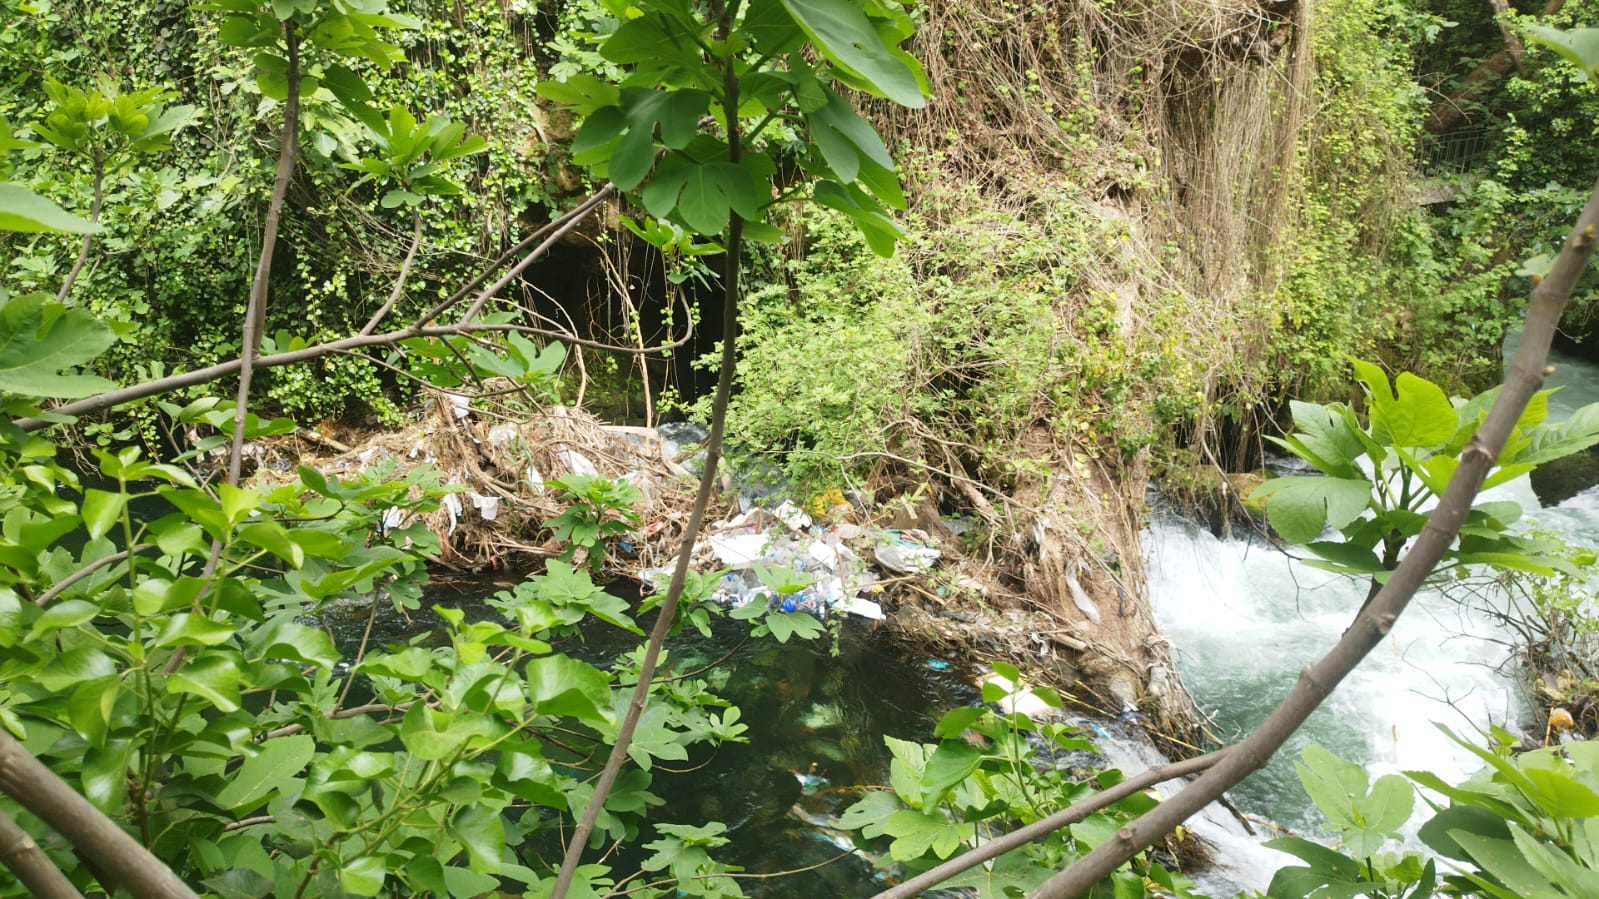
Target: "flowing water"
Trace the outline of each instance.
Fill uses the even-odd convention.
[[[1374,775],[1408,769],[1430,770],[1447,779],[1459,779],[1477,768],[1476,759],[1447,738],[1434,724],[1438,722],[1469,738],[1495,723],[1517,732],[1526,716],[1508,659],[1507,638],[1480,609],[1484,602],[1505,602],[1492,588],[1456,585],[1447,596],[1435,590],[1419,595],[1388,637],[1334,693],[1266,768],[1231,793],[1239,808],[1314,834],[1314,808],[1301,790],[1292,762],[1304,745],[1315,741],[1345,758],[1364,763]],[[1338,638],[1365,597],[1365,583],[1302,566],[1257,535],[1222,540],[1178,518],[1158,519],[1145,534],[1152,597],[1161,629],[1176,645],[1189,686],[1223,738],[1241,736],[1263,720],[1288,692],[1301,668],[1321,657]],[[1556,531],[1570,542],[1599,546],[1599,489],[1582,493],[1552,508],[1541,509],[1525,478],[1494,490],[1490,498],[1520,502],[1531,524]],[[1550,401],[1551,419],[1562,420],[1578,407],[1599,400],[1599,368],[1555,352],[1556,371],[1546,386],[1562,388]]]

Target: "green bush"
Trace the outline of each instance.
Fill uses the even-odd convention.
[[[812,488],[858,483],[876,463],[889,458],[945,470],[953,456],[970,472],[1000,483],[1014,475],[1018,437],[1039,423],[1088,452],[1133,456],[1148,447],[1170,445],[1171,426],[1192,417],[1201,405],[1200,323],[1186,294],[1160,288],[1148,273],[1124,273],[1140,292],[1129,308],[1103,286],[1105,271],[1121,271],[1125,224],[1091,217],[1068,188],[1044,189],[1025,216],[983,210],[974,193],[947,196],[929,187],[919,206],[902,220],[908,234],[895,258],[874,259],[840,219],[824,211],[807,211],[804,254],[780,263],[744,308],[739,393],[730,412],[730,431],[747,451],[782,458],[792,476]]]

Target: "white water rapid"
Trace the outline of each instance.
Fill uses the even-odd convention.
[[[1484,601],[1505,601],[1480,588],[1419,594],[1388,637],[1333,694],[1267,767],[1229,794],[1244,812],[1271,819],[1305,835],[1316,835],[1314,807],[1303,794],[1292,764],[1305,744],[1316,741],[1344,758],[1364,764],[1374,776],[1409,769],[1429,770],[1453,781],[1477,769],[1476,759],[1448,739],[1433,723],[1442,723],[1469,739],[1495,724],[1517,731],[1525,715],[1512,674],[1507,639],[1480,610]],[[1220,540],[1202,528],[1174,518],[1157,519],[1144,534],[1151,595],[1160,628],[1175,644],[1189,687],[1224,739],[1237,739],[1261,721],[1289,691],[1300,669],[1324,655],[1349,623],[1365,596],[1365,583],[1303,566],[1258,536]],[[1573,543],[1599,547],[1599,488],[1582,493],[1555,507],[1542,510],[1525,479],[1494,489],[1492,499],[1520,502],[1529,524],[1554,530]],[[1599,400],[1599,368],[1553,353],[1557,369],[1547,386],[1563,388],[1551,400],[1551,418],[1560,420],[1582,405]],[[1250,853],[1236,857],[1229,877],[1245,889],[1264,889],[1275,866],[1294,863],[1290,857],[1263,850],[1273,859]]]

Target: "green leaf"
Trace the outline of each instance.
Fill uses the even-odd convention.
[[[814,187],[814,198],[819,204],[842,212],[850,218],[874,253],[885,258],[892,256],[897,242],[905,234],[876,200],[854,185],[845,185],[832,181],[820,181]]]
[[[526,680],[531,698],[541,715],[571,716],[590,723],[608,723],[611,695],[609,678],[595,667],[563,655],[555,655],[532,660],[526,666]]]
[[[716,162],[699,164],[679,162],[661,167],[640,195],[643,205],[654,216],[665,218],[675,211],[687,226],[700,234],[715,235],[725,232],[732,211],[749,221],[760,216],[754,181],[748,170],[734,163]]]
[[[664,91],[629,88],[621,92],[622,108],[627,130],[611,154],[608,169],[609,175],[620,190],[631,191],[641,183],[655,165],[655,132],[659,126],[661,142],[670,149],[685,149],[696,134],[700,119],[708,109],[711,95],[703,91],[689,89]],[[590,125],[586,122],[584,128],[585,133]]]
[[[1557,895],[1551,883],[1527,862],[1513,842],[1490,839],[1463,830],[1450,832],[1450,836],[1487,872],[1518,896],[1527,897]]]
[[[1291,543],[1306,544],[1316,540],[1328,524],[1338,529],[1350,523],[1366,509],[1371,497],[1371,484],[1363,479],[1302,476],[1289,476],[1266,481],[1253,491],[1251,500],[1267,499],[1266,508],[1268,521],[1283,539]]]
[[[16,184],[0,182],[0,232],[98,233],[101,229],[98,225],[65,211],[52,202]]]
[[[774,612],[766,616],[765,623],[779,643],[786,643],[789,638],[797,634],[803,639],[811,639],[822,635],[825,631],[824,626],[808,613],[802,612]]]
[[[214,651],[196,657],[187,659],[179,669],[167,679],[166,689],[170,693],[182,693],[201,697],[223,712],[236,711],[239,707],[239,684],[241,675],[233,657]]]
[[[246,657],[252,661],[279,659],[331,669],[341,658],[330,635],[324,631],[297,622],[285,615],[277,618],[250,636],[246,643]],[[426,650],[416,650],[425,656]]]
[[[1599,81],[1599,28],[1577,28],[1566,31],[1541,25],[1530,24],[1523,26],[1534,41],[1550,48],[1579,69],[1585,81]]]
[[[502,857],[506,850],[504,821],[498,810],[482,805],[464,805],[458,809],[449,824],[449,832],[460,841],[467,854],[469,864],[472,870],[484,873],[492,873],[499,869]]]
[[[922,776],[921,804],[923,808],[932,808],[940,802],[948,791],[966,780],[978,767],[984,756],[983,752],[963,739],[943,740],[928,758]]]
[[[1351,358],[1359,380],[1366,387],[1371,404],[1371,435],[1382,445],[1424,448],[1442,446],[1454,436],[1458,425],[1458,416],[1454,406],[1439,386],[1408,372],[1402,372],[1396,379],[1391,390],[1386,375],[1380,368],[1370,363]]]
[[[113,330],[82,309],[66,309],[38,294],[14,297],[0,309],[0,391],[35,397],[75,398],[106,390],[115,385],[99,377],[63,374],[62,370],[89,362],[116,342]]]
[[[117,667],[104,652],[90,647],[78,646],[53,658],[32,678],[38,685],[49,691],[57,692],[69,689],[83,682],[115,676]]]
[[[1289,854],[1306,862],[1316,869],[1328,872],[1340,879],[1347,881],[1359,880],[1362,874],[1360,864],[1355,859],[1319,844],[1298,837],[1288,837],[1270,840],[1263,843],[1265,847]]]
[[[1368,775],[1364,768],[1357,764],[1343,760],[1317,744],[1308,744],[1302,752],[1301,759],[1295,762],[1295,767],[1305,792],[1333,825],[1342,828],[1352,823],[1351,809],[1353,798],[1365,796],[1368,786]]]
[[[68,715],[73,727],[92,746],[103,749],[107,730],[116,701],[120,692],[120,683],[117,677],[104,677],[84,682],[75,687],[68,702]]]
[[[375,896],[381,892],[387,875],[387,864],[382,856],[366,855],[352,861],[341,864],[339,868],[339,882],[341,887],[350,894],[358,896]]]
[[[54,604],[35,620],[29,636],[31,640],[65,629],[76,627],[91,620],[99,614],[100,608],[98,604],[82,600],[69,600]]]
[[[807,116],[813,139],[828,165],[841,181],[850,182],[857,180],[864,160],[892,173],[894,162],[882,140],[873,127],[862,118],[849,103],[832,90],[827,89],[827,105]]]
[[[316,739],[307,734],[296,734],[267,740],[257,753],[247,758],[227,784],[216,796],[217,804],[238,814],[249,812],[263,803],[270,796],[287,788],[297,788],[297,777],[315,756]]]
[[[16,640],[21,636],[23,621],[22,603],[15,590],[8,588],[0,588],[0,647],[7,647],[15,645]]]
[[[1523,771],[1537,791],[1531,796],[1548,815],[1559,818],[1583,818],[1599,816],[1599,793],[1572,777],[1557,771],[1524,764]]]
[[[194,613],[181,613],[170,617],[155,644],[160,647],[187,646],[214,646],[226,642],[235,632],[234,626],[228,623],[215,621],[202,614]]]
[[[891,815],[884,825],[885,832],[894,838],[890,848],[890,856],[896,861],[904,862],[920,858],[931,851],[938,859],[947,859],[959,848],[965,829],[950,826],[950,822],[942,815],[913,810],[902,810]]]
[[[81,514],[91,539],[97,539],[103,536],[119,521],[128,501],[128,494],[120,492],[110,492],[92,488],[85,491]]]
[[[861,830],[863,836],[869,839],[883,835],[886,821],[903,808],[895,794],[881,790],[869,792],[858,801],[845,810],[837,822],[838,827],[847,830]]]
[[[281,525],[273,521],[257,521],[246,525],[239,529],[237,536],[239,540],[266,550],[293,567],[298,568],[304,564],[304,551],[300,545],[291,539],[288,531]]]
[[[869,91],[906,107],[918,109],[925,105],[922,74],[905,56],[893,53],[861,8],[850,0],[782,0],[782,6],[828,60],[858,77]]]
[[[491,733],[492,726],[489,720],[480,716],[468,717],[431,709],[419,702],[412,705],[403,718],[399,730],[400,739],[408,751],[419,759],[434,761],[449,757],[469,741]]]
[[[614,85],[590,75],[574,75],[562,81],[542,81],[534,88],[537,94],[556,103],[568,106],[581,115],[587,116],[602,108],[617,106],[620,100],[620,89]]]
[[[960,707],[945,713],[933,731],[934,736],[944,739],[957,737],[985,714],[987,710],[980,707]]]
[[[1487,809],[1458,802],[1439,811],[1419,829],[1418,836],[1424,844],[1445,857],[1459,861],[1470,861],[1470,856],[1450,834],[1457,830],[1477,835],[1483,838],[1509,840],[1510,834],[1505,817]]]
[[[1357,574],[1381,572],[1387,570],[1378,556],[1372,549],[1347,542],[1313,541],[1305,544],[1305,548],[1330,564],[1322,567],[1332,570]]]

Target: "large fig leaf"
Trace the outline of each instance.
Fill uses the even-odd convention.
[[[66,308],[38,293],[13,298],[0,309],[0,392],[37,397],[66,398],[82,397],[113,388],[114,384],[102,378],[78,374],[62,374],[63,370],[89,362],[112,345],[115,339],[112,329],[83,310]]]

